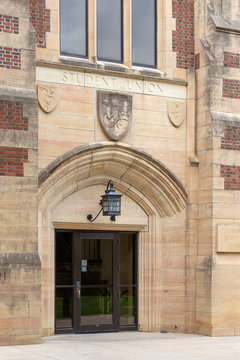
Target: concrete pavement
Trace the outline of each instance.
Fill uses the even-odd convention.
[[[37,345],[5,346],[0,348],[0,360],[102,360],[185,360],[240,360],[240,337],[229,337],[213,338],[196,335],[176,334],[143,333],[139,332],[122,332],[118,333],[109,333],[69,335],[60,335],[43,339],[42,344]]]

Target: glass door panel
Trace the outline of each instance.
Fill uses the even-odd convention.
[[[135,315],[136,311],[135,304],[136,304],[135,287],[131,286],[127,287],[122,287],[121,285],[120,304],[120,325],[122,326],[135,325],[136,323]]]
[[[68,232],[56,232],[56,251],[55,284],[55,308],[56,330],[61,329],[72,328],[73,324],[73,290],[74,288],[72,270],[72,260],[73,238],[72,233]]]
[[[72,326],[72,292],[73,292],[72,288],[56,288],[56,294],[55,292],[56,300],[56,328],[71,328]]]
[[[113,305],[112,292],[112,288],[84,288],[83,286],[81,293],[81,325],[95,325],[112,324],[113,318],[112,314],[113,310],[112,305]]]
[[[132,326],[136,326],[137,321],[136,316],[137,293],[136,288],[137,283],[136,270],[136,240],[134,234],[120,234],[120,326],[123,327]]]
[[[79,321],[81,330],[96,331],[114,328],[114,317],[113,315],[115,303],[116,303],[113,292],[113,260],[114,238],[113,234],[86,234],[82,233],[80,237],[80,278],[81,288],[80,309],[79,313],[80,317]]]

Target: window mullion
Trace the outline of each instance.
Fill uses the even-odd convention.
[[[88,54],[89,52],[89,60],[95,62],[96,62],[97,58],[97,0],[88,0],[88,39],[89,49]]]
[[[132,66],[132,0],[123,0],[123,62],[125,66],[130,67]]]

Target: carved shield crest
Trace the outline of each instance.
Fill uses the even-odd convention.
[[[42,110],[46,112],[47,113],[51,113],[49,112],[53,111],[57,104],[57,86],[53,85],[45,84],[40,84],[37,86],[38,100],[40,107],[41,105]]]
[[[186,115],[185,102],[178,101],[174,100],[170,100],[169,102],[168,100],[168,116],[170,120],[175,127],[179,127],[183,122],[185,119]]]
[[[102,128],[107,136],[112,140],[118,141],[125,136],[129,129],[132,121],[132,96],[124,94],[108,92],[104,91],[98,91],[97,95],[98,117]]]

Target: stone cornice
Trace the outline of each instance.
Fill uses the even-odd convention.
[[[36,91],[32,89],[23,88],[19,87],[7,86],[0,86],[0,98],[5,98],[9,100],[12,98],[16,99],[27,100],[33,100],[37,102],[37,98]]]
[[[216,28],[216,31],[221,32],[223,32],[233,34],[240,35],[240,25],[235,23],[236,24],[231,24],[227,22],[226,21],[222,16],[212,15],[211,16],[211,17],[213,21]]]

